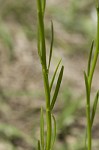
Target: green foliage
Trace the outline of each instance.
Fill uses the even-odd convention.
[[[41,121],[40,126],[40,134],[41,144],[41,148],[44,149],[44,120],[43,109],[41,107],[41,116],[40,123]]]
[[[9,0],[6,1],[2,3],[2,1],[0,1],[0,5],[3,7],[0,7],[1,8],[0,12],[1,10],[1,18],[5,20],[9,18],[14,19],[16,21],[17,21],[22,24],[28,24],[28,26],[31,20],[31,16],[35,16],[36,12],[35,14],[35,1],[29,1],[28,4],[26,0],[16,0],[18,1],[12,0],[7,1]],[[30,14],[30,18],[29,16]]]
[[[34,38],[36,36],[34,30],[35,32],[36,16],[36,12],[35,1],[30,0],[27,4],[27,0],[7,0],[3,2],[1,0],[0,3],[0,17],[4,22],[9,20],[14,22],[20,24],[22,28],[25,32],[27,36],[30,40]]]
[[[53,45],[54,39],[54,35],[53,22],[51,22],[51,34],[52,32],[51,36],[52,35],[51,39],[50,52],[49,58],[48,69],[48,73],[49,71],[50,66],[52,55]]]
[[[9,60],[13,60],[14,56],[13,47],[13,41],[11,36],[8,30],[7,29],[7,28],[1,21],[0,26],[0,39],[4,44],[5,45],[7,46],[9,51],[8,50]]]
[[[93,43],[92,41],[91,51],[90,49],[90,51],[88,63],[87,74],[84,72],[85,83],[86,89],[86,108],[87,124],[87,140],[88,138],[87,142],[88,140],[87,146],[88,150],[91,150],[92,148],[92,135],[91,130],[92,132],[92,127],[96,111],[98,100],[99,95],[99,91],[97,92],[94,102],[92,109],[91,111],[91,99],[90,101],[91,91],[92,81],[96,65],[98,57],[99,51],[99,7],[98,0],[96,5],[97,15],[97,33],[96,46],[96,50],[95,50],[93,59],[92,59]],[[91,118],[90,119],[90,114],[91,114]],[[92,112],[92,115],[91,113]]]
[[[50,66],[52,55],[53,46],[54,34],[53,28],[53,24],[51,21],[51,32],[52,34],[51,43],[49,57],[48,65],[47,66],[46,55],[46,47],[45,34],[44,17],[45,10],[46,0],[40,1],[42,0],[37,0],[37,4],[38,22],[38,52],[40,59],[42,67],[42,71],[44,83],[45,92],[46,104],[46,114],[47,132],[46,139],[46,143],[45,145],[44,138],[44,122],[43,113],[43,109],[41,109],[41,121],[40,134],[40,143],[38,140],[38,150],[42,149],[42,150],[46,149],[47,150],[52,150],[53,148],[56,136],[56,123],[55,118],[52,114],[52,111],[55,105],[56,100],[59,92],[60,86],[62,80],[64,67],[62,66],[60,71],[56,86],[54,93],[51,99],[51,91],[56,74],[60,63],[59,61],[57,68],[56,66],[55,72],[52,78],[51,85],[49,82],[49,76]],[[52,135],[52,128],[53,130],[54,130]],[[53,123],[52,125],[52,118],[53,119]],[[52,126],[53,124],[54,126],[53,129]]]
[[[50,105],[51,110],[52,110],[54,106],[59,92],[60,86],[62,80],[64,67],[62,65],[59,75],[56,86],[54,94],[52,99],[51,106]]]
[[[56,137],[56,120],[53,114],[52,116],[54,127],[54,129],[52,137],[53,137],[51,145],[51,149],[53,150],[54,145]]]
[[[41,149],[51,150],[52,136],[51,134],[52,130],[52,121],[51,116],[52,118],[51,112],[53,109],[58,95],[61,82],[63,74],[64,67],[62,66],[60,71],[54,94],[52,98],[52,100],[50,100],[51,98],[51,91],[59,65],[60,65],[60,61],[58,64],[54,73],[50,86],[49,85],[49,78],[48,78],[50,66],[51,59],[52,55],[53,41],[54,34],[53,33],[53,22],[51,25],[51,34],[52,32],[50,51],[48,64],[47,66],[46,57],[46,51],[45,32],[44,21],[45,3],[47,3],[43,1],[43,4],[40,0],[36,1],[38,2],[38,52],[42,66],[42,70],[44,81],[45,92],[46,98],[46,106],[47,132],[46,143],[46,147],[44,147],[44,127],[43,114],[41,110],[41,137],[40,141],[41,145]],[[91,46],[88,63],[87,74],[84,72],[85,83],[86,87],[86,107],[87,125],[87,135],[86,139],[88,142],[87,144],[88,150],[91,150],[92,144],[92,139],[91,132],[94,119],[96,111],[98,101],[98,97],[99,93],[97,92],[94,102],[92,110],[92,114],[90,118],[91,111],[90,98],[91,92],[91,88],[93,76],[96,64],[98,58],[99,48],[99,9],[97,5],[97,14],[98,18],[97,31],[97,37],[96,50],[94,54],[94,56],[92,59],[93,47],[94,42],[93,41]],[[77,106],[78,102],[76,103],[72,103],[72,106],[68,107],[68,109],[65,109],[62,114],[62,118],[61,122],[65,120],[63,119],[70,118],[71,114],[73,114],[77,108]],[[56,122],[54,118],[53,117],[54,121],[54,137],[56,137]],[[38,144],[38,149],[40,149],[40,144]]]
[[[40,145],[40,141],[38,139],[38,150],[41,150]]]
[[[93,124],[94,120],[97,107],[99,96],[99,91],[98,91],[95,98],[92,110],[91,119],[91,127]]]
[[[15,147],[15,150],[16,150],[16,145],[14,145],[14,141],[20,141],[20,143],[23,143],[32,148],[33,148],[34,145],[32,143],[32,138],[31,137],[27,135],[22,131],[16,127],[7,123],[0,123],[0,140],[4,140],[6,143],[9,142],[13,148],[14,149]]]
[[[1,134],[3,138],[4,136],[4,138],[9,140],[14,139],[22,139],[23,137],[23,136],[22,132],[13,126],[6,124],[2,123],[1,125],[0,123],[0,136]]]
[[[53,15],[57,21],[61,22],[64,28],[67,31],[74,33],[80,33],[80,32],[84,35],[90,34],[90,33],[92,29],[90,26],[89,14],[91,11],[93,5],[92,1],[88,1],[84,0],[81,2],[79,0],[73,1],[75,0],[71,0],[68,5],[66,2],[65,4],[65,8],[67,9],[63,9],[61,6],[63,5],[57,5],[56,9],[54,9],[54,6],[50,8],[49,9],[50,13],[51,11]]]
[[[52,88],[56,75],[58,69],[61,62],[61,60],[60,60],[56,68],[51,81],[50,88],[50,92],[52,89]]]
[[[76,113],[81,107],[81,102],[82,98],[80,97],[76,99],[73,98],[72,91],[71,91],[66,87],[65,86],[62,96],[63,94],[62,98],[64,101],[62,111],[60,115],[59,114],[58,123],[58,128],[62,131],[64,131],[65,128],[72,124],[77,116],[76,117]]]
[[[55,42],[54,42],[56,47],[60,46],[62,48],[67,52],[71,54],[86,52],[88,49],[91,39],[95,38],[94,29],[96,27],[96,23],[94,20],[95,18],[93,0],[86,1],[86,0],[81,1],[77,0],[70,0],[69,2],[65,1],[59,5],[58,4],[54,5],[54,4],[49,7],[48,8],[48,13],[52,14],[52,16],[54,19],[61,27],[62,33],[65,35],[61,35],[60,29],[58,32],[60,32],[60,35],[66,37],[64,31],[66,31],[67,38],[64,42],[64,38],[62,41],[60,37],[56,37]],[[71,37],[67,36],[69,35],[74,35]],[[92,20],[90,18],[91,16]]]

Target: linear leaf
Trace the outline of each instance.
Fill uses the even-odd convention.
[[[84,76],[86,89],[87,100],[87,104],[89,104],[89,96],[90,92],[89,92],[88,79],[86,73],[84,71]]]
[[[38,46],[38,54],[40,58],[41,63],[42,63],[42,59],[41,48],[41,41],[39,29],[39,24],[38,27],[38,44],[37,42]]]
[[[92,41],[92,42],[89,55],[88,64],[88,65],[87,69],[88,67],[87,72],[87,74],[89,77],[91,65],[92,55],[94,43],[94,41]]]
[[[95,98],[92,110],[91,121],[91,127],[92,127],[95,115],[97,107],[99,95],[99,91],[98,91]]]
[[[51,147],[52,150],[55,142],[56,136],[56,120],[54,116],[55,115],[52,115],[54,126],[53,139]]]
[[[61,59],[58,63],[57,67],[56,68],[53,76],[51,81],[50,88],[50,93],[54,82],[57,71],[61,62]]]
[[[57,83],[54,94],[52,99],[51,106],[51,110],[52,110],[56,101],[60,87],[61,82],[62,80],[64,68],[64,66],[62,66],[60,71],[59,76],[57,82]]]
[[[50,64],[52,56],[53,45],[54,39],[54,35],[53,22],[51,20],[51,40],[50,51],[49,60],[48,67],[48,71],[49,73]]]
[[[87,128],[85,131],[85,150],[87,150]]]
[[[42,149],[43,150],[44,150],[44,120],[43,109],[41,107],[41,112],[40,125],[40,138]]]
[[[40,29],[40,25],[39,21],[40,23],[39,17],[39,13],[41,13],[41,1],[39,0],[37,0],[38,12],[38,30],[37,35],[38,33],[38,53],[41,59],[41,40]]]
[[[37,13],[38,11],[38,16],[39,30],[40,38],[41,44],[41,48],[42,58],[42,62],[45,67],[46,67],[46,52],[45,39],[45,35],[44,26],[43,15],[42,11],[41,0],[37,0],[38,8]]]
[[[40,141],[38,139],[38,150],[41,150],[40,145]]]

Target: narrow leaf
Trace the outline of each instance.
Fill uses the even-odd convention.
[[[87,128],[85,131],[85,150],[87,150]]]
[[[44,24],[42,9],[41,0],[37,0],[37,5],[38,3],[37,7],[38,5],[38,11],[37,9],[38,14],[38,18],[39,28],[40,40],[41,44],[41,48],[42,60],[43,65],[46,67],[46,51],[45,38]]]
[[[37,6],[38,16],[38,30],[37,35],[38,33],[37,37],[38,35],[38,53],[41,59],[41,40],[40,27],[40,22],[39,17],[40,19],[39,15],[41,14],[41,0],[37,0],[37,4],[38,8]]]
[[[95,98],[92,110],[91,121],[91,127],[92,127],[95,116],[96,111],[98,102],[99,95],[99,91],[98,91]]]
[[[49,60],[48,67],[48,71],[49,73],[50,64],[52,56],[53,45],[54,39],[54,35],[53,22],[51,20],[51,42],[50,49]]]
[[[86,96],[87,100],[87,104],[89,104],[89,93],[91,92],[89,92],[88,79],[86,73],[84,71],[84,76],[86,89],[86,93],[87,97]]]
[[[87,72],[87,74],[89,77],[91,65],[92,55],[94,43],[94,41],[92,41],[92,42],[89,55],[88,64],[88,65],[87,69],[88,67]]]
[[[57,67],[56,68],[53,76],[51,81],[50,88],[50,93],[54,82],[57,71],[61,62],[61,59],[58,63]]]
[[[41,55],[40,52],[40,38],[39,27],[38,28],[38,36],[37,34],[38,40],[37,39],[38,43],[37,42],[38,46],[37,44],[38,48],[38,52],[39,56]],[[38,24],[38,26],[39,26],[39,25]]]
[[[40,141],[38,139],[38,150],[41,150],[40,145]]]
[[[64,66],[62,66],[60,71],[59,76],[57,82],[56,88],[52,99],[51,106],[51,110],[52,110],[56,101],[60,87],[61,82],[62,80],[64,68]]]
[[[46,50],[45,41],[45,37],[44,24],[43,17],[41,12],[38,12],[39,24],[40,33],[39,31],[40,35],[40,37],[41,41],[40,39],[41,43],[41,52],[42,50],[41,54],[42,52],[42,57],[43,65],[47,66],[46,65]]]
[[[86,101],[87,99],[86,103],[86,107],[87,111],[88,111],[88,107],[90,104],[90,94],[88,82],[88,78],[84,70],[84,76],[86,89]],[[85,141],[85,150],[87,150],[87,130],[86,128]],[[87,113],[88,116],[88,112]]]
[[[41,107],[41,112],[40,125],[40,138],[42,150],[44,150],[44,122],[43,109]]]
[[[51,144],[51,148],[52,150],[55,142],[56,136],[56,121],[54,115],[52,115],[54,126],[54,130],[52,138],[53,136],[52,146]]]
[[[41,40],[40,36],[39,25],[38,26],[38,54],[40,58],[41,63],[42,63],[42,59],[41,48]]]

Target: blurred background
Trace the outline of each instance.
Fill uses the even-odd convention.
[[[44,96],[43,84],[41,71],[41,67],[37,51],[37,19],[36,0],[0,0],[0,150],[37,150],[37,140],[39,137],[40,109],[41,105],[45,107]],[[96,36],[96,17],[95,4],[94,0],[81,0],[83,1],[75,0],[47,0],[47,4],[46,11],[45,20],[47,51],[47,57],[49,53],[49,47],[51,38],[50,25],[50,21],[53,20],[54,26],[54,35],[55,33],[53,56],[50,72],[50,78],[52,75],[59,59],[62,58],[62,62],[65,67],[63,80],[60,91],[54,111],[57,121],[57,137],[55,145],[55,150],[84,150],[84,143],[86,124],[85,101],[85,90],[83,74],[83,70],[86,70],[88,55],[90,48],[91,42]],[[94,124],[92,133],[93,137],[93,150],[99,149],[99,120],[98,122],[99,114],[99,107],[98,105],[97,113]],[[99,81],[98,77],[99,73],[99,64],[97,66],[94,77],[92,91],[92,100],[95,95],[97,89],[99,89]]]

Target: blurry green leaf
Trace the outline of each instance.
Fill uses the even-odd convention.
[[[40,58],[41,63],[42,63],[42,59],[41,46],[41,41],[40,37],[41,39],[40,35],[39,26],[38,24],[38,54]]]
[[[53,150],[53,147],[55,142],[56,136],[56,121],[54,115],[52,115],[54,126],[54,131],[52,137],[52,141],[51,150]]]
[[[96,4],[96,8],[98,8],[99,6],[99,1],[97,0],[95,0]]]
[[[12,60],[14,56],[13,49],[13,41],[11,36],[7,29],[8,28],[6,28],[2,25],[4,24],[0,25],[0,38],[3,42],[5,46],[6,45],[9,49],[9,59]]]
[[[92,110],[91,119],[91,127],[92,127],[95,115],[97,107],[99,96],[99,91],[98,91],[95,98]]]
[[[7,124],[1,123],[0,126],[0,135],[3,135],[1,136],[9,139],[9,140],[13,138],[17,138],[15,139],[19,138],[19,139],[23,137],[23,136],[22,132],[13,126]]]
[[[87,74],[89,77],[91,65],[92,55],[94,43],[94,41],[92,41],[90,52],[88,61],[88,65],[87,69],[88,67]]]
[[[23,30],[25,33],[25,34],[30,41],[33,41],[31,40],[35,39],[36,35],[37,36],[33,29],[31,29],[33,28],[26,25],[23,25]]]
[[[44,25],[42,10],[41,1],[42,0],[37,0],[38,8],[37,13],[38,11],[38,20],[39,26],[38,24],[39,28],[39,30],[41,45],[41,49],[42,53],[41,51],[42,55],[42,62],[46,69],[46,52],[45,39]]]
[[[64,97],[65,101],[64,106],[62,110],[62,112],[59,117],[58,124],[58,128],[62,130],[64,130],[65,127],[70,125],[71,124],[72,124],[76,117],[76,115],[75,114],[80,107],[82,98],[80,97],[77,99],[73,99],[71,96],[70,98],[66,97],[68,98]]]
[[[54,39],[54,33],[53,29],[54,31],[53,26],[53,22],[51,20],[51,32],[52,36],[51,39],[50,52],[49,58],[48,71],[49,73],[50,64],[52,56],[53,45]]]
[[[85,131],[85,150],[87,150],[87,128]]]
[[[57,66],[53,76],[51,82],[50,87],[50,91],[51,91],[55,78],[57,71],[61,62],[61,60],[60,60]]]
[[[57,83],[54,94],[52,100],[50,108],[51,106],[51,111],[53,108],[55,103],[59,92],[60,86],[62,80],[64,68],[64,66],[62,66],[60,71],[59,76],[57,82]]]
[[[33,146],[33,139],[28,135],[23,132],[14,126],[12,125],[10,125],[6,123],[0,123],[0,137],[7,140],[11,141],[14,140],[18,140],[23,143],[25,143],[31,146],[32,148]]]
[[[41,150],[40,145],[40,141],[38,139],[38,150]]]
[[[44,150],[44,122],[43,109],[41,107],[41,112],[40,125],[40,138],[42,150]]]
[[[86,89],[86,94],[87,98],[86,96],[87,100],[87,104],[89,104],[89,96],[90,92],[89,91],[88,79],[86,73],[84,71],[84,76]]]

